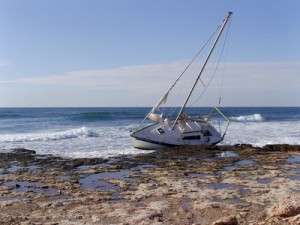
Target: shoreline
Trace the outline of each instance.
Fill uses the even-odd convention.
[[[0,207],[1,211],[0,224],[151,224],[291,224],[300,224],[300,145],[269,145],[262,147],[254,147],[250,145],[236,145],[234,146],[211,146],[182,148],[172,148],[140,155],[115,157],[109,160],[98,158],[67,159],[48,155],[36,155],[33,150],[20,149],[7,153],[0,153]]]

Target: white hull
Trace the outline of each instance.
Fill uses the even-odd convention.
[[[132,143],[135,148],[150,150],[159,150],[167,147],[184,146],[188,146],[211,145],[216,144],[223,140],[223,137],[210,124],[202,121],[190,120],[184,123],[184,128],[182,128],[178,125],[176,125],[173,130],[171,125],[161,124],[154,124],[150,126],[146,127],[134,132],[130,135],[131,137]]]
[[[159,150],[167,147],[167,146],[159,144],[151,143],[146,141],[140,140],[134,137],[131,137],[131,140],[134,147],[138,149],[151,150]]]

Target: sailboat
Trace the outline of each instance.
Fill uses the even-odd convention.
[[[187,105],[196,86],[200,78],[211,56],[220,37],[232,14],[232,12],[228,12],[228,15],[223,20],[214,33],[219,32],[199,72],[196,77],[188,94],[175,119],[171,119],[167,117],[164,118],[164,114],[159,109],[161,105],[165,104],[171,91],[175,86],[185,71],[179,76],[173,84],[146,116],[139,126],[129,132],[132,143],[135,148],[149,150],[159,150],[167,147],[184,146],[215,145],[223,140],[229,125],[229,119],[216,107],[214,107],[209,115],[201,116],[189,116],[186,111]],[[224,131],[218,131],[210,122],[217,113],[223,118],[226,123]],[[145,126],[141,126],[145,120],[150,120],[153,122]],[[198,54],[196,56],[188,66],[194,61]]]

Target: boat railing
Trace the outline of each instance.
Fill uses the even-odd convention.
[[[230,120],[220,111],[218,107],[215,106],[212,110],[210,114],[212,118],[213,116],[215,111],[220,115],[223,117],[227,124],[226,124],[223,134],[221,134],[223,138],[225,137],[223,136],[225,136],[229,126],[230,122]],[[220,132],[221,133],[221,129]]]
[[[209,120],[206,120],[206,116],[188,116],[188,120],[191,120],[199,122],[206,122]]]

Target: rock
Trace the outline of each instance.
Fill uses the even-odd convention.
[[[18,148],[14,149],[14,152],[18,153],[29,154],[36,154],[36,151],[22,148]]]
[[[12,205],[13,201],[1,201],[0,204],[0,208],[6,207]]]
[[[241,144],[241,147],[244,148],[251,148],[254,147],[250,144]]]
[[[242,143],[243,144],[237,144],[233,145],[233,147],[238,148],[252,148],[254,147],[250,144],[246,144]]]
[[[15,189],[14,188],[14,186],[1,186],[0,189],[0,191],[11,190]]]
[[[300,225],[300,214],[297,215],[289,219],[289,223],[292,224],[296,225]]]
[[[229,217],[224,217],[214,222],[213,225],[236,225],[238,224],[237,220],[235,216],[227,216]]]
[[[50,187],[47,185],[43,185],[39,188],[44,189],[48,189]]]
[[[287,217],[294,216],[300,213],[300,196],[287,196],[289,197],[285,197],[280,201],[274,205],[269,209],[268,214],[270,217],[274,217],[278,216],[283,217]]]
[[[263,147],[264,150],[273,151],[300,151],[300,147],[299,145],[295,145],[281,144],[272,144],[274,145],[269,144]]]
[[[299,208],[300,197],[298,173],[298,163],[286,163],[286,159],[292,155],[300,155],[300,152],[293,152],[300,148],[296,146],[274,145],[264,148],[241,144],[236,146],[182,147],[133,156],[122,156],[103,164],[103,159],[73,159],[14,152],[0,153],[0,224],[138,224],[192,224],[196,225],[205,224],[229,224],[276,225],[287,224],[300,225],[300,213],[296,213]],[[270,212],[275,213],[286,202],[286,209],[294,213],[276,213],[283,216],[268,217],[268,211],[270,200],[275,204]],[[84,188],[82,179],[94,174],[101,174],[98,179],[84,180],[91,188]],[[236,156],[217,157],[221,150],[233,152]],[[129,170],[131,175],[123,175],[122,170]],[[13,171],[14,166],[27,168]],[[283,196],[292,196],[282,201]],[[117,172],[115,176],[110,176],[113,172]],[[107,186],[105,180],[110,182]]]
[[[76,158],[71,161],[71,163],[73,167],[77,167],[87,165],[95,165],[104,163],[108,161],[107,159],[97,158]]]

